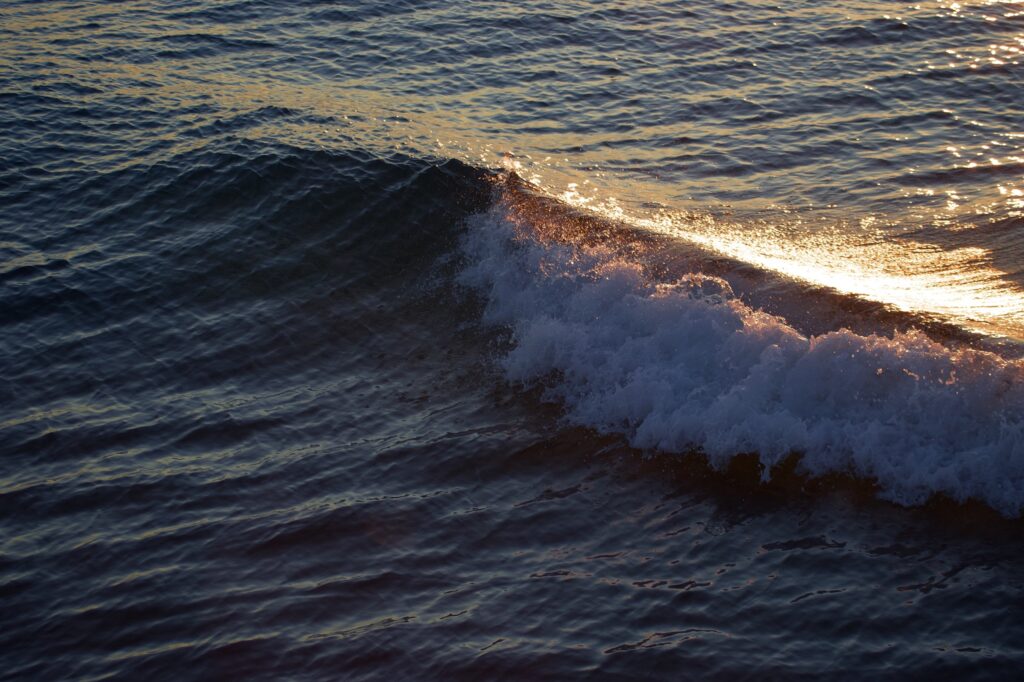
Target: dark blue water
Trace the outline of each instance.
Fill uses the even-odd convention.
[[[864,3],[397,2],[7,2],[0,13],[0,679],[820,679],[1016,679],[1024,668],[1024,341],[1023,9],[1015,2]]]

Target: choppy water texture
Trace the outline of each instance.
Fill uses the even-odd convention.
[[[1024,5],[1018,2],[692,3],[564,2],[4,2],[0,15],[0,679],[671,679],[910,678],[1017,679],[1024,668],[1024,359],[1024,130]]]

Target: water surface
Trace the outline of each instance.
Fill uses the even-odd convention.
[[[9,2],[0,8],[0,575],[0,676],[12,679],[733,679],[749,677],[1014,678],[1021,667],[1024,352],[1022,61],[1024,10],[1019,2],[692,3],[572,2],[241,2]]]

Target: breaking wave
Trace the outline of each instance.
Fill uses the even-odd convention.
[[[752,307],[736,295],[726,279],[697,271],[656,274],[651,254],[625,238],[597,239],[528,207],[529,201],[506,190],[490,209],[471,218],[462,248],[466,261],[459,280],[485,298],[484,322],[510,329],[510,344],[499,360],[508,379],[519,386],[542,388],[546,399],[563,403],[567,420],[606,433],[623,433],[634,447],[676,453],[700,451],[718,468],[738,454],[757,453],[767,480],[775,466],[795,453],[805,474],[843,473],[876,481],[882,497],[906,505],[919,504],[938,493],[957,500],[980,499],[1007,516],[1018,516],[1024,503],[1024,364],[990,351],[949,343],[912,328],[886,335],[858,333],[844,327],[816,335],[803,333],[779,316]]]

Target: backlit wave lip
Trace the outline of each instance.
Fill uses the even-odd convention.
[[[876,481],[882,497],[904,505],[917,505],[940,493],[959,501],[979,499],[1007,516],[1018,516],[1024,506],[1024,361],[974,347],[962,339],[940,340],[910,325],[885,334],[840,328],[805,334],[782,317],[754,307],[737,295],[727,278],[706,272],[702,264],[665,258],[658,240],[642,240],[536,197],[515,178],[501,186],[493,208],[472,218],[462,247],[467,260],[459,281],[485,295],[484,322],[511,329],[511,346],[499,363],[513,384],[543,388],[546,399],[563,403],[567,420],[606,433],[622,433],[635,448],[671,452],[703,452],[714,466],[723,466],[738,454],[757,452],[766,475],[795,452],[806,474],[844,473]]]
[[[860,225],[830,225],[825,219],[814,225],[803,221],[770,220],[744,221],[665,211],[653,214],[627,213],[616,200],[584,195],[574,184],[556,196],[561,202],[604,218],[699,247],[707,254],[724,257],[795,281],[876,302],[927,323],[938,321],[1015,346],[1024,340],[1024,292],[1010,274],[996,266],[988,249],[978,246],[942,245],[917,241],[909,235],[874,227],[875,218],[862,219]]]

